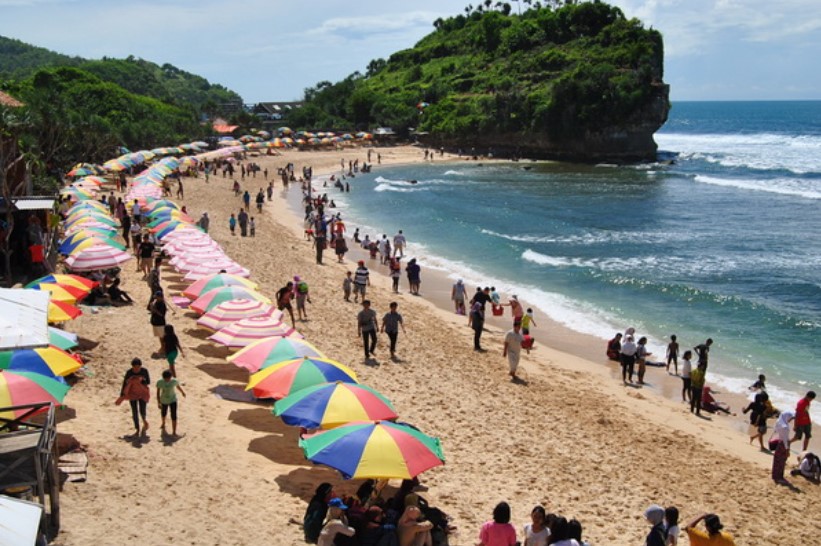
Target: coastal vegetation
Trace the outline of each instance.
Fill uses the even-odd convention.
[[[523,14],[514,13],[511,4],[487,1],[476,7],[468,6],[463,14],[433,22],[434,31],[410,48],[370,62],[365,73],[356,72],[336,84],[325,81],[305,90],[305,104],[291,121],[296,126],[365,128],[382,125],[390,126],[402,135],[413,129],[427,134],[427,140],[452,145],[484,144],[501,148],[542,148],[547,153],[560,152],[575,144],[591,150],[595,140],[607,140],[610,132],[639,128],[650,135],[665,121],[668,109],[667,86],[663,84],[663,41],[660,32],[646,28],[636,19],[627,19],[619,8],[598,1],[549,5],[529,3]],[[557,147],[558,141],[570,144]]]

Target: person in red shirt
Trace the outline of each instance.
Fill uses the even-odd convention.
[[[812,422],[809,413],[809,407],[811,402],[815,399],[816,395],[815,391],[809,391],[803,398],[798,401],[795,414],[794,427],[795,434],[790,443],[803,439],[803,451],[807,451],[811,435],[811,430]]]

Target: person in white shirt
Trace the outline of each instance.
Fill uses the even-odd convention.
[[[402,230],[399,230],[397,234],[393,237],[394,250],[393,254],[395,258],[398,252],[400,257],[404,257],[404,249],[406,245],[406,239],[404,235]]]

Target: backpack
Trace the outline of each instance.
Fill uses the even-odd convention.
[[[307,294],[308,292],[308,286],[306,282],[302,281],[297,285],[297,290],[299,294]]]

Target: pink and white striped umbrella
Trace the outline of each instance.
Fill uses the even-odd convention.
[[[226,263],[217,263],[213,263],[201,264],[200,266],[188,270],[184,277],[184,280],[191,281],[195,281],[207,276],[217,273],[223,272],[247,278],[251,276],[251,271],[234,262]]]
[[[105,244],[100,244],[86,248],[69,257],[66,261],[66,265],[73,271],[90,271],[114,268],[131,259],[132,255]]]
[[[240,320],[253,317],[261,316],[268,317],[276,321],[282,320],[283,313],[271,305],[264,302],[241,298],[224,302],[216,306],[209,311],[197,320],[198,325],[214,331],[215,332]]]
[[[271,337],[286,337],[294,339],[301,339],[305,337],[285,323],[266,316],[257,316],[240,320],[225,327],[208,338],[215,342],[230,347],[244,347],[259,339]]]

